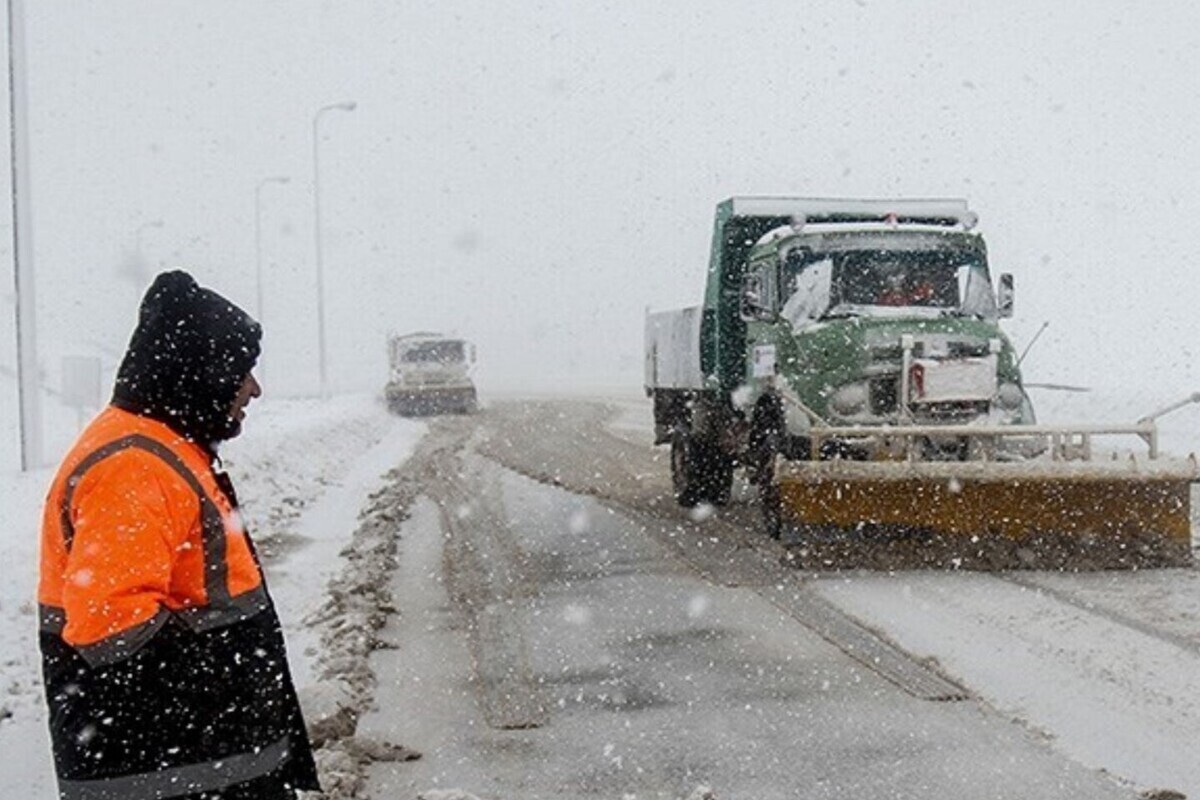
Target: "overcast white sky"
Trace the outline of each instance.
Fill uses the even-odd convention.
[[[354,99],[358,110],[324,116],[320,141],[331,374],[338,387],[373,390],[382,383],[385,330],[448,329],[478,340],[483,386],[640,383],[642,311],[700,301],[714,203],[733,194],[832,196],[965,196],[980,214],[995,273],[1016,273],[1018,314],[1007,328],[1020,348],[1047,319],[1052,324],[1026,361],[1026,379],[1131,388],[1154,406],[1200,387],[1193,351],[1200,285],[1191,231],[1200,214],[1199,6],[1186,0],[1085,2],[923,0],[822,0],[767,2],[428,2],[281,0],[26,0],[40,358],[51,384],[58,384],[64,354],[101,354],[110,369],[128,338],[141,290],[128,269],[138,241],[150,266],[182,266],[255,312],[254,192],[262,177],[291,176],[263,191],[267,390],[291,394],[315,388],[316,348],[312,190],[312,117],[325,104]],[[4,218],[0,368],[15,364],[9,225]],[[7,442],[16,412],[14,382],[0,373]]]

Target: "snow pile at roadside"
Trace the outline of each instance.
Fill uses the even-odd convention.
[[[321,645],[316,666],[318,682],[300,691],[314,745],[324,791],[321,796],[330,800],[346,800],[357,797],[364,786],[366,764],[379,761],[400,761],[420,758],[420,753],[401,744],[373,740],[356,736],[358,720],[373,702],[377,682],[368,662],[372,651],[396,646],[377,636],[390,614],[397,612],[387,583],[396,564],[399,529],[421,488],[414,470],[398,467],[390,471],[383,486],[371,494],[360,516],[360,523],[350,543],[341,551],[344,568],[330,583],[326,601],[305,619],[307,626],[321,629]]]
[[[376,398],[364,394],[322,400],[302,399],[271,401],[260,415],[257,402],[250,406],[244,434],[223,446],[220,455],[235,485],[246,522],[261,553],[269,560],[284,541],[297,535],[295,522],[326,488],[340,481],[351,463],[381,439],[395,421]],[[342,536],[348,541],[350,531],[345,531]]]
[[[394,418],[377,398],[356,394],[322,401],[311,399],[277,401],[257,414],[257,404],[251,406],[245,433],[222,448],[221,456],[237,490],[243,514],[264,562],[268,583],[287,637],[290,663],[298,687],[314,680],[313,664],[319,652],[321,631],[305,620],[323,602],[328,583],[341,570],[341,553],[356,527],[358,513],[387,470],[406,459],[424,432],[425,425]]]

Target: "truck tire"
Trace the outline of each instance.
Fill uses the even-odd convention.
[[[672,434],[671,445],[671,470],[673,487],[676,501],[681,506],[690,508],[705,500],[705,490],[703,476],[702,444],[686,432],[677,430]]]
[[[676,431],[672,438],[671,460],[673,485],[676,499],[681,506],[692,507],[700,503],[707,503],[717,506],[726,505],[730,499],[734,467],[734,460],[714,445],[682,431]]]
[[[748,451],[747,473],[757,490],[760,516],[764,530],[771,539],[780,539],[782,532],[782,502],[779,485],[775,476],[775,465],[777,457],[781,456],[788,460],[807,460],[811,459],[810,440],[807,436],[793,436],[787,431],[782,401],[775,395],[766,395],[759,400],[752,419]]]
[[[778,400],[770,397],[764,397],[757,406],[751,424],[748,451],[747,471],[750,481],[758,486],[762,481],[774,479],[770,474],[775,455],[780,451],[785,437],[783,413]]]
[[[787,439],[782,408],[778,399],[769,396],[762,398],[755,410],[750,432],[748,473],[757,490],[763,527],[768,536],[773,539],[780,538],[782,529],[779,488],[775,478],[774,467],[776,456],[783,450]]]
[[[758,483],[758,491],[761,517],[764,530],[771,539],[777,539],[781,538],[782,525],[781,500],[779,486],[772,473],[761,477]]]
[[[705,459],[705,500],[715,506],[723,506],[728,504],[731,495],[734,469],[735,464],[733,458],[725,454],[715,447],[708,447]]]

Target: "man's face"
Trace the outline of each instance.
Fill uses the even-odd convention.
[[[236,436],[241,430],[241,426],[245,416],[245,410],[251,399],[261,396],[263,390],[252,373],[248,373],[236,396],[228,416],[236,423],[236,428],[232,435]]]

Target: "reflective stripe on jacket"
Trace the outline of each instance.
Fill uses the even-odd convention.
[[[262,578],[238,515],[218,485],[207,452],[161,423],[110,406],[99,415],[67,457],[49,492],[44,512],[39,599],[43,629],[60,634],[90,662],[99,663],[125,658],[155,633],[172,611],[196,631],[227,625],[267,607]]]
[[[60,798],[67,800],[155,800],[218,791],[252,781],[278,778],[279,786],[318,789],[311,751],[288,668],[281,630],[249,538],[242,525],[232,493],[224,491],[207,451],[153,420],[109,406],[89,425],[65,460],[50,489],[43,520],[39,606],[43,668]]]

